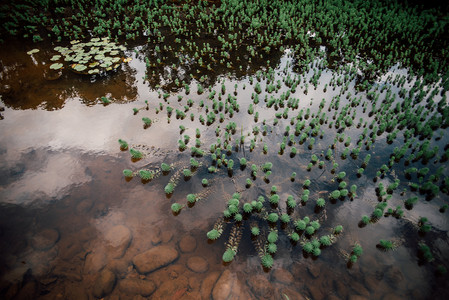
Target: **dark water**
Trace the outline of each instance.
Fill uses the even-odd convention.
[[[44,79],[52,49],[45,47],[31,57],[17,45],[2,46],[2,106],[6,107],[0,126],[0,200],[0,253],[1,297],[7,299],[87,299],[103,297],[110,299],[136,299],[140,296],[155,299],[239,299],[352,299],[357,295],[370,299],[442,299],[447,297],[447,275],[437,276],[437,265],[449,266],[448,215],[438,211],[447,196],[441,192],[430,201],[409,189],[403,160],[382,178],[373,183],[377,170],[388,161],[393,148],[403,146],[402,134],[390,145],[386,143],[386,133],[378,137],[369,151],[363,146],[358,158],[340,158],[345,149],[344,142],[333,143],[339,131],[329,126],[335,111],[328,108],[332,98],[340,94],[341,87],[323,89],[334,77],[335,71],[324,69],[316,89],[308,82],[307,93],[304,79],[309,80],[315,68],[305,73],[292,98],[299,98],[299,108],[289,110],[288,118],[274,117],[286,108],[266,108],[265,95],[278,97],[288,89],[282,81],[287,72],[291,77],[300,76],[292,70],[293,61],[288,52],[272,54],[270,65],[275,71],[274,84],[281,79],[281,89],[270,94],[266,90],[266,78],[261,76],[260,103],[254,105],[258,120],[248,110],[257,80],[255,74],[267,67],[261,61],[249,66],[248,74],[237,70],[227,75],[223,70],[201,73],[210,75],[203,94],[197,95],[197,80],[191,78],[189,94],[174,84],[174,78],[185,78],[180,67],[175,75],[168,65],[159,71],[160,79],[152,81],[145,79],[146,69],[144,58],[152,50],[138,46],[127,53],[133,60],[108,76],[91,78],[65,72],[56,80]],[[332,233],[332,228],[341,224],[344,229],[332,246],[322,248],[320,257],[306,255],[299,244],[292,244],[280,226],[278,247],[272,270],[264,270],[251,240],[248,223],[244,219],[239,250],[233,262],[224,265],[222,257],[232,224],[228,223],[222,237],[213,243],[205,235],[221,217],[233,192],[241,192],[243,202],[255,200],[262,195],[267,199],[274,184],[281,199],[277,211],[287,212],[285,200],[291,194],[299,201],[291,215],[292,219],[309,217],[322,223],[316,237]],[[236,162],[231,175],[223,168],[213,175],[206,171],[211,164],[210,154],[196,159],[203,164],[189,181],[178,172],[189,165],[190,150],[179,151],[177,141],[187,134],[191,137],[187,147],[194,145],[196,129],[200,130],[201,149],[208,153],[210,145],[217,142],[216,129],[221,128],[220,137],[224,142],[224,128],[231,121],[237,122],[236,133],[232,135],[232,152],[226,158]],[[310,137],[302,144],[294,137],[297,154],[290,157],[291,146],[287,145],[283,155],[279,151],[287,124],[293,134],[296,126],[289,123],[302,109],[315,115],[323,98],[327,121],[322,124],[313,146],[309,147]],[[359,224],[362,215],[370,215],[378,202],[375,189],[381,181],[386,187],[397,178],[402,181],[388,202],[393,208],[416,194],[421,200],[399,220],[390,215],[365,226]],[[199,115],[206,117],[206,108],[199,105],[201,100],[212,110],[213,101],[209,99],[208,83],[216,93],[215,99],[235,95],[240,106],[232,118],[227,113],[222,124],[218,119],[211,125],[200,124]],[[153,272],[138,272],[136,257],[160,246],[166,246],[180,254],[175,260]],[[338,172],[345,171],[347,185],[358,184],[357,196],[351,199],[331,201],[328,196],[339,184],[331,170],[332,162],[325,159],[327,148],[332,145]],[[174,171],[144,183],[137,176],[128,182],[122,175],[122,169],[158,169],[162,161],[174,165]],[[356,113],[353,126],[343,131],[351,139],[351,150],[365,127],[356,127],[360,118],[369,123],[373,120],[360,104],[350,111]],[[188,193],[204,193],[205,197],[175,217],[169,208],[174,201],[185,205]],[[250,188],[245,187],[246,179],[251,177],[250,164],[260,165],[268,161],[273,163],[272,173],[266,182],[260,169]],[[120,137],[146,155],[142,160],[132,163],[128,151],[120,151],[117,141]],[[357,94],[352,80],[341,96],[340,108],[346,105],[352,96],[368,102],[365,91]],[[188,99],[194,100],[184,120],[167,116],[166,106],[184,110]],[[418,252],[418,242],[424,242],[431,247],[435,260],[425,264]],[[355,264],[349,264],[347,256],[356,242],[363,246],[363,253]],[[417,223],[423,215],[431,221],[432,230],[425,234],[419,233]],[[394,68],[379,80],[378,85],[390,84],[388,76],[407,75],[406,70]],[[174,194],[169,197],[164,194],[164,185],[179,174]],[[299,203],[305,179],[311,180],[308,203]],[[449,139],[440,130],[431,143],[443,149]],[[393,240],[396,246],[394,250],[382,251],[377,245],[381,239]],[[366,154],[371,154],[371,161],[360,179],[356,174]],[[306,170],[313,153],[325,162],[322,169],[316,165]],[[445,164],[434,164],[433,160],[427,165],[433,172],[441,165],[445,176],[449,173]],[[326,208],[316,210],[315,199],[325,197]],[[148,129],[143,129],[142,117],[150,117],[154,122]],[[248,160],[248,168],[241,170],[238,161],[242,156]],[[100,103],[103,95],[113,100],[108,106]],[[206,188],[201,185],[202,178],[207,178],[211,185]],[[234,147],[240,136],[245,136],[245,142]],[[159,95],[172,90],[166,101]],[[265,119],[268,131],[265,136],[262,132]],[[256,146],[251,152],[250,140],[254,138]],[[298,173],[294,182],[289,179],[292,172]],[[220,96],[222,82],[227,92]],[[256,136],[252,133],[256,125],[260,131]],[[391,92],[398,93],[400,89],[394,85]],[[181,135],[179,125],[184,125],[186,129]],[[144,108],[134,115],[133,108]],[[264,153],[264,142],[269,150]],[[156,112],[161,103],[164,108]],[[405,86],[412,87],[413,80]],[[309,124],[312,116],[304,121]]]

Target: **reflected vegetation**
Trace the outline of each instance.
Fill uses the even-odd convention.
[[[449,125],[447,7],[416,6],[412,3],[376,1],[154,1],[144,2],[126,1],[41,1],[41,10],[33,10],[33,0],[1,5],[2,33],[9,35],[0,50],[0,90],[2,105],[0,148],[0,240],[0,297],[7,299],[105,298],[196,299],[353,299],[447,299],[448,236],[449,142],[446,132]]]

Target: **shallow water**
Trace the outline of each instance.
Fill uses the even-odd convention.
[[[328,194],[339,186],[330,170],[333,164],[324,158],[329,144],[333,144],[338,130],[328,126],[335,111],[327,112],[331,99],[340,94],[340,88],[324,87],[332,78],[332,70],[324,70],[316,90],[311,83],[305,93],[304,78],[291,98],[300,98],[299,107],[274,125],[275,113],[284,109],[266,108],[265,95],[278,97],[288,89],[282,82],[280,90],[269,95],[265,89],[265,77],[260,82],[262,89],[255,111],[260,113],[258,122],[247,112],[257,79],[251,85],[249,77],[263,67],[255,63],[247,74],[237,71],[228,76],[221,70],[206,73],[218,99],[222,81],[226,86],[225,100],[228,94],[236,95],[240,108],[231,119],[227,113],[222,124],[217,120],[210,126],[200,124],[199,115],[207,115],[199,105],[201,100],[212,109],[206,83],[203,95],[197,95],[197,80],[191,80],[189,94],[174,85],[173,71],[168,66],[160,72],[162,80],[146,81],[144,55],[128,51],[133,60],[108,76],[90,78],[66,72],[58,79],[50,81],[43,79],[44,63],[51,55],[51,47],[44,48],[32,58],[15,43],[2,48],[2,102],[6,109],[0,122],[0,200],[0,233],[2,242],[0,252],[1,296],[6,299],[37,298],[86,299],[104,297],[111,299],[130,299],[137,295],[154,299],[178,299],[223,298],[229,293],[232,299],[324,299],[349,298],[356,294],[371,299],[442,299],[447,297],[447,277],[434,275],[436,264],[448,265],[448,214],[437,212],[447,195],[441,193],[430,201],[420,201],[400,219],[388,216],[366,226],[359,226],[361,215],[370,215],[378,202],[375,189],[381,181],[386,187],[398,176],[402,182],[389,201],[392,208],[416,193],[409,190],[403,174],[403,160],[395,168],[395,172],[373,182],[377,169],[388,160],[392,149],[403,144],[402,135],[390,145],[385,143],[386,133],[378,137],[370,150],[362,150],[358,159],[340,158],[345,146],[336,142],[333,154],[339,165],[337,172],[345,170],[347,185],[358,184],[357,195],[354,199],[330,201]],[[279,228],[278,250],[271,270],[264,270],[251,240],[248,221],[243,222],[242,239],[235,260],[229,264],[223,263],[222,257],[232,225],[228,223],[221,239],[209,242],[206,234],[223,214],[227,202],[235,191],[241,192],[243,202],[254,200],[261,195],[269,198],[271,186],[276,184],[281,201],[277,210],[287,212],[285,200],[289,194],[301,198],[305,178],[311,180],[309,202],[298,205],[291,215],[293,219],[308,216],[322,224],[316,236],[328,235],[337,224],[345,227],[333,245],[323,248],[319,258],[308,255]],[[177,141],[186,134],[190,135],[189,147],[195,144],[195,129],[200,128],[202,148],[206,153],[217,138],[215,129],[220,126],[222,142],[224,129],[230,120],[238,124],[232,139],[233,151],[229,157],[236,162],[231,175],[223,168],[216,174],[207,173],[207,168],[211,163],[210,155],[199,159],[203,164],[189,181],[178,171],[189,165],[190,150],[179,151]],[[327,101],[323,110],[330,119],[321,126],[323,138],[318,135],[312,149],[308,148],[309,139],[301,145],[295,136],[296,155],[291,158],[289,145],[283,154],[278,153],[287,124],[294,133],[290,120],[302,109],[316,113],[323,98]],[[162,246],[175,250],[177,257],[155,271],[141,273],[135,257]],[[121,170],[157,169],[163,161],[174,165],[175,170],[145,183],[137,176],[128,182]],[[294,76],[291,66],[293,59],[286,53],[272,53],[271,64],[276,73],[275,81],[283,79],[283,68]],[[250,177],[250,163],[261,164],[268,161],[273,162],[273,172],[265,182],[260,169],[250,188],[245,187],[245,179]],[[173,215],[169,206],[175,202],[186,204],[186,194],[203,192],[207,195],[192,207],[185,207],[178,216]],[[120,151],[117,141],[120,137],[145,153],[144,159],[132,163],[128,151]],[[359,105],[353,126],[344,131],[354,145],[363,129],[355,126],[359,118],[371,120]],[[183,110],[188,98],[194,102],[185,119],[167,118],[166,105]],[[425,263],[418,257],[418,241],[425,241],[430,247],[437,263]],[[356,241],[363,246],[363,253],[355,264],[347,264],[347,255]],[[420,234],[416,225],[420,216],[429,217],[433,230],[425,235]],[[163,188],[177,171],[180,176],[175,191],[169,198]],[[392,239],[397,245],[396,250],[385,252],[376,247],[380,239]],[[373,156],[362,177],[357,178],[356,172],[368,152]],[[306,168],[313,153],[326,163],[321,170],[316,164],[309,172]],[[165,102],[155,84],[160,84],[173,92]],[[256,124],[260,129],[254,151],[250,150],[253,128]],[[325,197],[325,209],[317,210],[314,204],[317,197]],[[356,94],[351,81],[348,92],[342,94],[340,108],[347,103],[346,93]],[[240,170],[238,160],[245,156],[249,163],[246,169]],[[145,130],[141,119],[149,116],[154,123]],[[448,141],[447,135],[434,143],[443,149]],[[106,95],[113,101],[104,106],[98,98]],[[153,50],[135,45],[136,49],[147,55]],[[262,120],[266,120],[268,134],[262,135]],[[203,188],[201,178],[209,178],[210,187]],[[245,136],[245,144],[234,147],[241,135]],[[182,80],[184,72],[179,67],[177,76]],[[292,172],[298,173],[294,182],[289,179]],[[266,155],[262,150],[264,142],[269,147]],[[405,70],[391,69],[393,76]],[[186,131],[180,134],[179,125],[185,125]],[[366,99],[366,94],[362,92],[354,96]],[[165,108],[157,113],[160,102]],[[190,112],[195,114],[194,121],[190,121]],[[149,110],[145,109],[145,100],[149,101]],[[134,115],[133,108],[143,108]],[[449,175],[446,166],[442,174]],[[184,96],[179,102],[176,95]],[[312,69],[305,78],[312,76]]]

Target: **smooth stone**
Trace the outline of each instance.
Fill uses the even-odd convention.
[[[96,280],[92,291],[94,296],[98,298],[102,298],[106,296],[111,293],[114,287],[116,280],[115,274],[111,271],[108,269],[103,269],[100,274]]]
[[[365,284],[371,292],[372,291],[376,291],[378,289],[380,281],[374,276],[373,275],[369,275],[365,277]]]
[[[314,283],[310,283],[307,287],[307,289],[312,297],[312,299],[318,300],[323,299],[324,299],[324,295],[325,296],[322,291],[322,286],[318,285]]]
[[[129,228],[123,225],[118,225],[113,227],[106,233],[105,237],[107,244],[108,252],[112,258],[120,258],[123,256],[130,244],[132,239],[132,234]]]
[[[234,285],[236,281],[235,275],[231,273],[231,271],[227,269],[223,272],[218,280],[215,285],[212,291],[212,299],[217,300],[223,300],[228,299],[232,291]]]
[[[307,268],[308,271],[313,278],[317,278],[321,275],[320,274],[321,271],[319,267],[313,264],[311,266],[310,264]]]
[[[181,252],[186,253],[192,252],[196,249],[197,243],[195,238],[190,235],[187,235],[182,238],[179,243],[179,247],[181,251]]]
[[[294,281],[294,277],[293,276],[288,270],[282,269],[275,269],[273,273],[273,278],[277,281],[279,282],[287,285],[293,282]]]
[[[128,272],[128,267],[130,266],[130,262],[123,259],[113,259],[107,264],[107,268],[108,268],[112,271],[118,276],[123,278],[124,277],[125,277]]]
[[[165,281],[159,286],[151,297],[152,300],[178,299],[181,299],[187,292],[189,287],[188,280],[185,276],[180,276],[173,280]]]
[[[84,251],[84,250],[79,241],[74,240],[70,239],[70,240],[66,239],[65,240],[61,240],[58,244],[59,248],[59,257],[65,260],[69,261],[73,259],[77,254]]]
[[[87,300],[90,298],[89,297],[82,285],[70,285],[65,288],[65,294],[63,299],[72,299],[83,300]]]
[[[32,300],[36,299],[38,295],[36,295],[37,291],[37,285],[35,281],[29,281],[20,289],[14,298],[15,299]]]
[[[361,295],[350,295],[348,298],[348,300],[367,300],[370,298],[367,298]]]
[[[392,293],[388,293],[390,294],[386,294],[382,299],[383,300],[400,300],[405,298]]]
[[[45,229],[40,232],[34,236],[32,237],[31,242],[33,248],[37,250],[47,250],[53,247],[59,239],[59,233],[57,230],[53,229]]]
[[[388,270],[386,276],[387,274],[388,280],[389,278],[392,284],[392,287],[394,287],[404,280],[404,277],[402,272],[399,268],[395,266],[391,266]]]
[[[170,246],[166,246],[157,246],[143,253],[136,255],[133,259],[133,263],[140,274],[145,274],[156,270],[160,268],[169,264],[178,258],[179,254],[177,250]]]
[[[365,286],[360,283],[356,281],[352,281],[351,284],[351,286],[356,293],[363,296],[370,298],[370,293],[366,288]]]
[[[161,233],[161,237],[162,243],[167,243],[171,241],[173,237],[173,232],[169,231],[164,231]]]
[[[333,294],[331,294],[327,296],[326,300],[340,300],[343,299]]]
[[[210,297],[212,290],[220,275],[221,274],[217,271],[215,271],[211,273],[202,281],[200,290],[201,298],[202,299],[210,299]]]
[[[89,199],[86,199],[82,201],[76,206],[76,211],[79,213],[86,213],[90,211],[93,206],[93,201]]]
[[[199,273],[203,273],[207,271],[209,266],[207,261],[203,258],[198,256],[193,256],[195,257],[190,257],[187,262],[187,267],[194,272]]]
[[[286,299],[285,296],[289,297],[287,298],[292,300],[294,300],[292,299],[299,300],[306,300],[306,298],[294,290],[286,288],[282,290],[281,295],[281,299],[285,300]]]
[[[105,266],[107,262],[105,253],[102,251],[95,251],[87,255],[84,267],[84,273],[87,273],[92,274],[97,273]]]
[[[265,276],[261,275],[257,275],[253,276],[249,276],[249,277],[246,282],[249,287],[256,297],[261,298],[272,298],[273,296],[273,289],[272,285],[268,279]]]
[[[138,294],[142,296],[147,297],[151,295],[156,289],[156,286],[153,281],[149,280],[144,280],[136,278],[128,278],[126,279],[120,280],[118,287],[120,291],[121,292],[127,295],[134,295]]]

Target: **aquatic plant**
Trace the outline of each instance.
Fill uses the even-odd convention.
[[[147,181],[153,179],[154,175],[155,174],[151,171],[147,170],[139,170],[139,176],[140,176],[142,180]]]
[[[333,230],[334,234],[340,234],[343,230],[343,226],[341,225],[337,225]]]
[[[393,242],[389,240],[381,239],[379,242],[378,246],[383,250],[386,251],[394,249],[395,247]]]
[[[128,149],[128,144],[125,140],[119,139],[118,141],[120,145],[120,149],[123,151]]]
[[[269,214],[268,214],[267,218],[266,218],[268,222],[275,223],[278,221],[279,217],[277,213],[271,213]]]
[[[176,214],[180,212],[183,207],[181,204],[177,203],[173,203],[171,206],[171,208],[172,212]]]
[[[152,122],[152,120],[151,119],[147,117],[143,117],[142,120],[144,124],[144,127],[147,128],[151,126]]]
[[[128,178],[132,178],[134,176],[134,172],[133,171],[128,169],[124,169],[123,171],[123,175]]]
[[[171,166],[169,164],[163,163],[162,162],[161,167],[162,172],[169,172],[171,170]]]
[[[362,254],[363,253],[363,249],[361,245],[356,242],[353,247],[352,249],[352,253],[358,257],[360,257]]]
[[[262,266],[269,269],[272,268],[272,267],[274,263],[273,257],[268,253],[261,257],[261,260]]]
[[[132,148],[129,150],[132,158],[133,159],[137,160],[143,158],[143,153],[138,150]]]
[[[173,193],[175,187],[173,183],[169,182],[165,187],[164,190],[167,195],[169,195]]]

